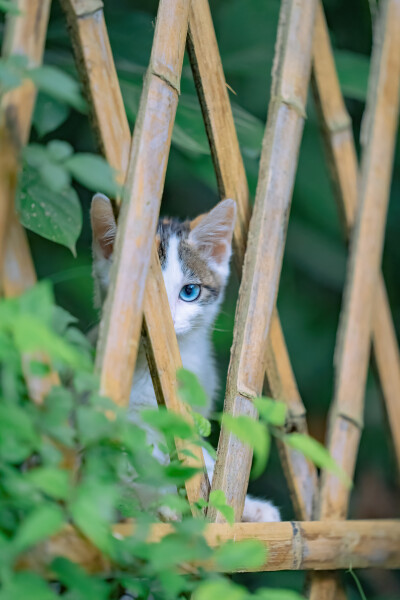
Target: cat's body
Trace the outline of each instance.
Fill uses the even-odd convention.
[[[225,200],[209,213],[190,222],[165,219],[160,220],[156,236],[159,256],[183,365],[187,369],[195,373],[211,401],[203,416],[208,416],[212,410],[218,386],[218,380],[211,339],[214,322],[219,311],[228,277],[232,235],[236,213],[235,201]],[[116,226],[109,200],[98,193],[93,199],[91,213],[94,238],[94,275],[97,289],[96,296],[101,305],[104,300],[109,283],[109,271],[112,261],[113,243],[116,231]],[[140,411],[145,407],[157,407],[157,402],[142,343],[139,350],[130,397],[129,414],[133,421],[140,423]],[[269,502],[247,496],[243,516],[244,521],[280,521],[279,511]],[[169,460],[157,448],[158,440],[153,430],[148,430],[148,441],[156,446],[155,455],[161,463]],[[210,480],[213,473],[214,461],[206,451],[205,460]]]

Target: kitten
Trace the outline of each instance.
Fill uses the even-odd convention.
[[[236,204],[231,198],[221,202],[206,215],[201,215],[192,221],[181,221],[164,218],[159,221],[156,237],[159,257],[182,360],[183,366],[196,374],[208,395],[211,404],[204,416],[208,416],[212,410],[218,386],[217,374],[211,339],[213,325],[220,308],[229,274],[232,238],[236,215]],[[109,284],[109,275],[112,262],[113,246],[117,229],[110,200],[102,194],[96,194],[93,198],[91,208],[91,219],[93,234],[93,271],[95,286],[95,300],[100,308],[104,302]],[[142,343],[139,350],[130,398],[129,414],[133,421],[140,422],[139,411],[145,407],[156,407],[157,403]],[[279,510],[270,502],[246,496],[242,520],[256,522],[280,521]],[[154,454],[160,462],[166,463],[168,459],[158,448],[158,439],[153,430],[147,430],[148,440],[155,448]],[[203,450],[208,474],[211,481],[215,462],[207,452]],[[143,501],[148,501],[143,490],[137,490]],[[174,518],[166,512],[164,516]]]

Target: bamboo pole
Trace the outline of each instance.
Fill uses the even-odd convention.
[[[349,238],[356,214],[358,167],[351,122],[343,100],[337,75],[322,5],[318,5],[314,41],[312,82],[315,100],[323,133],[337,203],[342,219],[342,224],[347,238]],[[382,275],[380,275],[377,287],[372,328],[373,349],[393,440],[399,471],[400,469],[400,358],[395,331]]]
[[[270,104],[264,138],[255,204],[249,230],[249,235],[238,304],[224,410],[234,416],[245,415],[255,418],[257,414],[251,399],[261,394],[265,369],[264,353],[277,294],[298,152],[304,123],[305,107],[311,63],[311,57],[315,2],[297,3],[286,0],[282,4],[277,39]],[[228,503],[234,507],[236,521],[241,518],[250,470],[252,453],[250,449],[222,427],[212,488],[224,490]],[[212,508],[210,518],[219,521],[223,518]]]
[[[211,547],[216,548],[230,540],[237,542],[250,539],[259,541],[267,551],[266,561],[256,571],[307,570],[321,570],[376,567],[388,569],[400,568],[400,520],[344,521],[326,522],[321,521],[260,523],[210,524],[205,529],[205,539]],[[95,573],[112,574],[112,565],[88,540],[80,535],[72,526],[68,525],[64,530],[21,559],[18,565],[20,569],[32,569],[46,573],[52,560],[59,555],[81,565],[88,572]],[[173,524],[155,524],[151,529],[148,540],[155,543],[174,531]],[[120,539],[134,534],[134,524],[125,523],[114,526],[114,535]],[[200,566],[207,569],[215,569],[216,565],[210,562],[200,564],[182,564],[182,570],[193,573],[193,569]],[[245,571],[239,567],[237,571]]]
[[[104,19],[101,1],[94,6],[92,2],[83,6],[82,1],[70,0],[62,0],[61,4],[66,12],[80,75],[84,82],[89,104],[92,108],[92,119],[100,147],[111,166],[117,170],[122,182],[127,169],[131,136]],[[152,375],[158,402],[188,419],[192,419],[178,397],[176,385],[176,371],[182,364],[172,320],[155,243],[153,243],[144,299],[144,328],[149,366]],[[176,444],[179,457],[187,464],[205,467],[201,447],[189,445],[178,438]],[[187,481],[186,487],[188,498],[192,505],[200,496],[207,499],[209,486],[206,472]],[[196,462],[180,451],[188,448],[196,457]]]
[[[150,263],[151,249],[154,240],[172,132],[179,92],[179,83],[186,36],[189,5],[188,0],[161,0],[159,9],[150,64],[145,80],[131,150],[129,165],[116,242],[110,287],[101,322],[97,356],[97,366],[101,374],[101,392],[110,397],[119,405],[128,405],[132,378],[138,347],[141,325],[145,283]]]
[[[189,19],[189,29],[187,46],[196,87],[204,119],[221,198],[231,197],[237,201],[238,215],[234,235],[234,256],[237,269],[240,277],[243,266],[250,215],[249,193],[231,108],[208,1],[204,0],[192,2]],[[307,432],[306,413],[298,391],[277,313],[274,310],[266,353],[266,374],[269,390],[273,397],[285,401],[288,407],[287,427],[292,431]],[[301,454],[278,441],[282,461],[297,517],[305,520],[311,518],[314,492],[317,480],[315,467]]]
[[[399,108],[400,74],[400,0],[386,0],[381,5],[372,55],[371,70],[364,125],[366,133],[362,158],[356,222],[351,248],[344,299],[338,334],[335,359],[336,372],[335,391],[329,417],[328,448],[339,465],[352,477],[362,428],[363,402],[369,355],[369,346],[376,288],[379,280],[379,266],[381,257]],[[321,483],[321,501],[318,516],[323,519],[346,518],[349,490],[331,473],[323,472]],[[334,600],[337,588],[336,580],[313,580],[310,593],[311,600]]]

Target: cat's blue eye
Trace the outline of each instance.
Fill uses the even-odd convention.
[[[188,302],[192,302],[196,300],[200,295],[201,290],[201,286],[197,284],[188,284],[184,286],[183,286],[179,294],[179,296],[183,301]]]

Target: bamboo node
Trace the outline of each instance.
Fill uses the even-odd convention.
[[[66,0],[76,17],[81,18],[87,17],[92,15],[96,12],[103,9],[103,0]]]
[[[251,401],[252,401],[259,395],[255,391],[248,388],[242,384],[238,386],[237,393],[241,396]]]
[[[294,96],[285,96],[277,94],[271,97],[271,103],[276,103],[279,107],[279,104],[284,104],[295,111],[301,118],[306,119],[307,117],[305,108],[304,104],[301,99]]]
[[[150,72],[150,73],[161,80],[165,83],[176,92],[179,97],[180,93],[180,86],[177,82],[175,74],[171,71],[170,71],[173,76],[173,79],[170,79],[167,74],[169,71],[168,69],[164,69],[165,73],[161,73],[161,72],[151,67]],[[172,80],[175,79],[175,81]]]
[[[344,113],[338,117],[330,119],[326,119],[326,127],[328,131],[332,134],[350,130],[352,133],[352,121],[350,117],[347,113]]]
[[[355,426],[355,427],[361,431],[363,430],[364,426],[364,422],[361,416],[357,417],[345,411],[338,411],[337,416],[337,418],[341,418]]]

